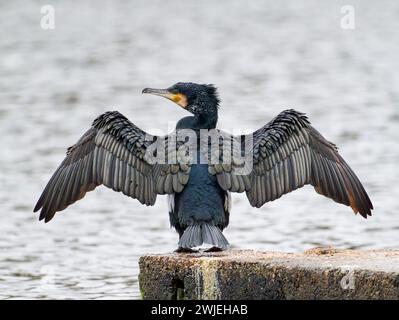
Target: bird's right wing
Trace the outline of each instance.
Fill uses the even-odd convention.
[[[253,163],[253,169],[247,174],[236,174],[236,167],[234,162],[230,165],[217,164],[208,166],[210,173],[216,175],[220,186],[225,190],[236,192],[246,191],[251,206],[260,207],[268,201],[272,201],[307,184],[312,184],[317,192],[338,202],[351,207],[355,213],[359,212],[364,218],[371,214],[372,204],[360,181],[352,170],[340,155],[335,145],[327,140],[315,129],[311,126],[306,116],[294,110],[285,110],[274,119],[251,135],[253,142],[251,153],[251,159]],[[238,141],[239,137],[230,135],[230,139]]]
[[[119,191],[128,196],[139,200],[142,204],[151,205],[155,203],[157,194],[168,194],[181,191],[188,180],[190,167],[187,163],[175,164],[158,163],[151,158],[151,153],[147,151],[156,139],[168,139],[163,137],[152,136],[140,129],[117,111],[104,113],[95,120],[91,128],[81,137],[77,143],[68,149],[66,156],[47,184],[34,209],[35,212],[41,209],[39,220],[47,222],[52,219],[55,213],[64,209],[71,204],[84,197],[87,192],[102,184],[114,190]]]

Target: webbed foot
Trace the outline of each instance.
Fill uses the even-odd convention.
[[[208,249],[204,250],[204,252],[219,252],[224,251],[224,249],[214,246]]]
[[[173,252],[178,253],[195,253],[199,251],[197,250],[196,250],[189,248],[185,248],[179,247]]]

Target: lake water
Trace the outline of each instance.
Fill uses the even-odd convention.
[[[392,1],[350,1],[355,10],[355,29],[341,29],[341,1],[278,1],[151,1],[107,1],[55,2],[55,30],[40,29],[42,1],[1,1],[0,13],[0,298],[139,299],[137,276],[139,256],[149,253],[168,253],[177,247],[177,234],[170,228],[165,197],[159,197],[155,207],[143,207],[136,201],[101,187],[55,217],[49,224],[39,223],[32,209],[46,183],[64,156],[66,148],[74,143],[98,115],[107,110],[118,110],[143,129],[153,133],[159,130],[166,131],[169,125],[187,114],[167,100],[140,94],[143,87],[166,87],[178,81],[214,83],[219,87],[222,100],[219,127],[229,131],[238,128],[256,130],[285,108],[294,108],[307,113],[314,126],[340,147],[340,152],[361,179],[374,204],[374,215],[367,220],[352,214],[351,210],[315,193],[312,187],[306,187],[257,209],[251,207],[244,194],[234,195],[230,226],[224,231],[233,248],[298,252],[317,246],[333,246],[339,248],[399,248],[399,32],[399,3]]]

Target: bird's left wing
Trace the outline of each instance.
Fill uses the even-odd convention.
[[[77,143],[68,149],[66,156],[47,184],[34,209],[35,212],[41,210],[39,219],[47,222],[52,219],[56,212],[63,210],[71,204],[83,198],[85,194],[102,184],[114,190],[139,200],[144,205],[154,205],[157,194],[168,194],[181,191],[188,180],[190,167],[187,163],[175,164],[160,163],[153,159],[148,147],[153,146],[154,140],[160,139],[165,141],[172,136],[162,137],[152,136],[140,129],[118,112],[112,111],[103,114],[94,120],[91,128],[81,137]]]
[[[230,165],[225,163],[209,164],[209,173],[216,175],[219,185],[225,190],[236,192],[241,192],[245,191],[251,205],[256,207],[260,207],[267,202],[275,200],[283,195],[308,184],[312,184],[317,192],[338,202],[351,207],[355,213],[359,212],[364,218],[371,214],[372,204],[360,181],[338,152],[337,147],[332,143],[328,141],[315,129],[311,126],[306,116],[294,110],[287,110],[282,112],[270,122],[246,138],[250,137],[252,142],[252,148],[244,161],[250,157],[252,168],[249,172],[238,173],[236,164],[233,160]],[[224,141],[236,141],[235,145],[242,146],[242,137],[225,134]],[[232,153],[238,153],[232,148]]]

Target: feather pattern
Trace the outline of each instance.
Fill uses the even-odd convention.
[[[188,180],[190,165],[186,163],[170,165],[150,162],[147,149],[155,139],[168,141],[162,137],[154,137],[141,130],[118,112],[114,111],[105,113],[95,119],[90,129],[72,147],[68,148],[66,156],[47,184],[34,209],[35,212],[41,210],[39,220],[50,221],[56,212],[62,210],[83,197],[88,192],[102,184],[109,188],[133,198],[138,199],[142,204],[151,205],[155,203],[157,194],[168,194],[181,191]],[[167,172],[166,176],[162,176],[160,172]]]
[[[317,192],[340,203],[350,206],[355,213],[359,213],[365,218],[371,214],[372,204],[363,186],[353,171],[339,154],[336,146],[324,138],[317,130],[312,127],[304,114],[291,109],[282,112],[270,122],[252,134],[253,142],[252,154],[253,168],[249,174],[243,175],[236,174],[237,165],[233,165],[227,172],[222,165],[209,165],[209,172],[217,176],[217,180],[223,189],[234,192],[241,192],[245,190],[251,206],[260,207],[267,202],[275,200],[283,195],[308,184],[312,184]],[[239,178],[249,180],[250,183],[238,186],[236,182]],[[230,141],[237,141],[240,137],[234,136],[229,136]]]

